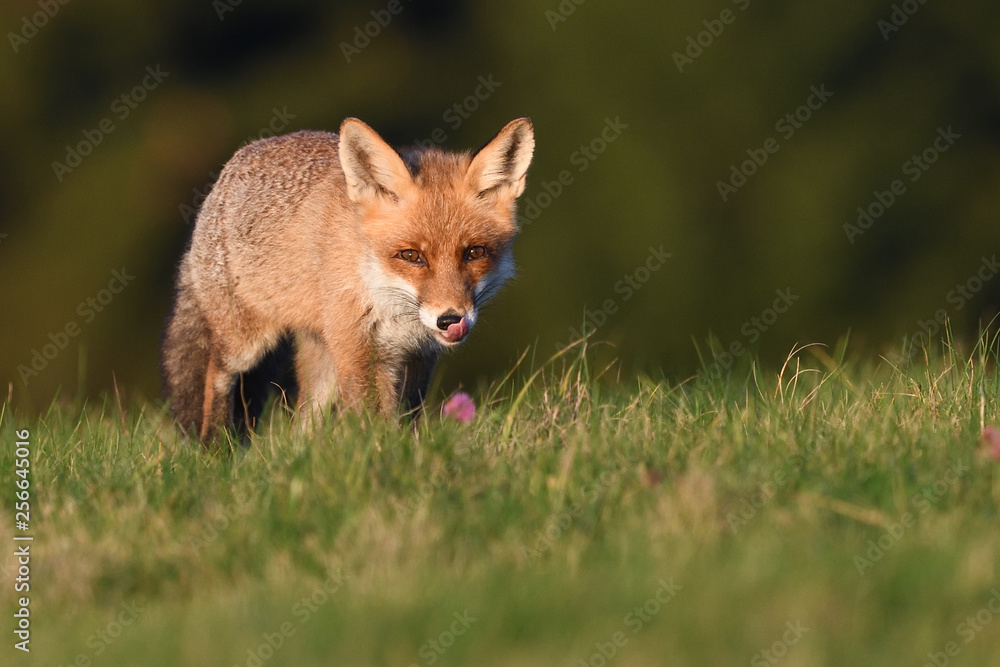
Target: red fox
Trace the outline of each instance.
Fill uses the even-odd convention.
[[[225,166],[199,212],[189,246],[180,264],[174,301],[163,342],[162,367],[166,397],[183,432],[207,441],[219,428],[234,426],[234,392],[239,376],[252,370],[282,341],[293,340],[295,377],[299,388],[298,406],[310,419],[336,403],[357,411],[368,405],[388,416],[420,411],[439,353],[465,340],[484,305],[514,273],[511,245],[517,232],[516,199],[522,194],[534,149],[533,127],[529,118],[514,119],[475,154],[446,152],[436,148],[393,149],[363,121],[348,117],[336,133],[304,131],[257,141],[238,150]]]

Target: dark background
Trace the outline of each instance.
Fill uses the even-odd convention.
[[[158,346],[176,269],[200,196],[235,149],[266,129],[336,128],[345,116],[360,116],[394,145],[429,139],[441,127],[446,149],[478,148],[514,116],[532,116],[538,147],[521,207],[532,201],[540,210],[518,240],[519,276],[484,315],[469,343],[447,360],[442,389],[502,376],[522,350],[536,344],[545,357],[609,299],[612,307],[595,334],[626,375],[641,371],[682,379],[694,371],[711,332],[725,347],[759,349],[765,360],[780,361],[796,341],[834,343],[850,330],[854,349],[887,354],[937,315],[949,317],[958,336],[973,335],[1000,302],[1000,282],[982,262],[998,250],[1000,197],[1000,7],[973,1],[811,3],[714,0],[703,2],[520,0],[505,3],[401,0],[399,14],[387,13],[388,2],[112,1],[7,0],[0,9],[4,38],[0,51],[0,379],[25,409],[42,409],[56,396],[94,395],[116,383],[129,395],[159,399]],[[844,231],[898,179],[904,189],[862,235]],[[959,136],[914,182],[906,164],[949,129]],[[754,154],[768,159],[724,202],[717,185]],[[121,99],[147,78],[147,67],[168,74],[129,106]],[[100,139],[70,172],[55,173],[68,154]],[[656,272],[641,271],[653,246],[672,257]],[[777,289],[797,296],[787,311],[771,318]],[[134,277],[118,295],[102,291],[121,269]],[[609,119],[625,125],[605,146],[598,140]],[[344,51],[367,26],[373,36],[348,58]],[[627,274],[647,281],[630,294],[620,282]],[[804,110],[813,87],[833,96]],[[778,121],[799,111],[793,135]],[[21,379],[33,359],[42,370]],[[593,160],[578,151],[593,142]],[[479,78],[495,82],[488,95]]]

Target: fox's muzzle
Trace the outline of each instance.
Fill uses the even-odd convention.
[[[462,341],[467,335],[470,329],[468,322],[465,317],[454,314],[445,314],[437,318],[437,327],[443,332],[442,335],[447,341],[455,343]]]

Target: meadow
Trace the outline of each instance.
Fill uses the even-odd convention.
[[[311,436],[276,407],[246,447],[209,451],[180,437],[160,403],[131,403],[112,395],[97,403],[55,403],[41,416],[19,415],[6,404],[0,409],[0,495],[4,509],[0,569],[5,605],[3,664],[188,666],[423,665],[619,666],[662,665],[1000,665],[1000,462],[983,429],[1000,422],[997,356],[985,339],[968,350],[949,344],[878,358],[851,358],[846,347],[798,346],[779,367],[765,367],[746,355],[734,368],[677,381],[647,377],[618,379],[615,368],[595,368],[582,343],[549,360],[524,357],[506,378],[472,391],[479,413],[470,424],[441,418],[433,407],[414,430],[364,416],[333,417]],[[16,445],[26,429],[30,452],[30,527],[15,529]],[[12,537],[31,534],[30,593],[13,593],[18,574]],[[10,627],[22,595],[30,595],[30,654],[16,650]]]

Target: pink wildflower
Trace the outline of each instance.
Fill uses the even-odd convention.
[[[475,417],[475,413],[476,409],[474,401],[467,393],[461,392],[456,392],[443,404],[442,413],[445,418],[451,418],[462,423],[470,423]]]
[[[995,460],[1000,460],[1000,428],[993,426],[986,426],[982,433],[982,438],[981,442],[982,448],[989,457]]]

